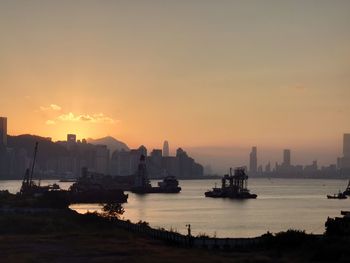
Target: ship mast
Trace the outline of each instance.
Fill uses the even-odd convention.
[[[33,157],[33,160],[31,170],[29,181],[30,183],[30,187],[32,184],[33,175],[34,171],[35,165],[37,153],[38,147],[38,141],[37,143],[36,141],[35,146]]]

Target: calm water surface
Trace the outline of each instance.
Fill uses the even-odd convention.
[[[297,179],[273,179],[249,178],[249,186],[252,192],[258,194],[258,198],[254,200],[236,200],[204,198],[204,192],[214,186],[215,182],[219,184],[220,180],[196,180],[180,181],[182,191],[178,194],[159,194],[137,195],[129,192],[128,203],[123,205],[125,209],[124,218],[136,222],[140,220],[149,222],[151,226],[156,227],[172,228],[182,233],[186,232],[185,224],[191,224],[193,234],[204,233],[221,237],[244,237],[257,236],[267,232],[276,232],[289,229],[303,229],[310,233],[324,233],[324,223],[328,217],[340,216],[340,210],[350,210],[350,199],[342,200],[331,200],[326,198],[327,194],[336,193],[340,190],[344,190],[347,184],[347,180]],[[102,208],[97,204],[78,204],[70,207],[81,213],[100,210]],[[0,189],[7,189],[12,192],[17,192],[21,186],[21,181],[0,181]],[[59,183],[63,189],[67,189],[72,183]],[[57,181],[42,181],[43,186]],[[155,180],[151,184],[156,185]]]

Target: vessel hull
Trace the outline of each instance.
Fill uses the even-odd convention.
[[[149,187],[145,188],[141,187],[133,187],[132,189],[131,187],[131,192],[140,194],[157,193],[178,193],[181,191],[181,187],[171,188],[153,187]]]

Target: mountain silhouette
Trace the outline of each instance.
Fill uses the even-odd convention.
[[[88,138],[87,141],[89,143],[96,145],[98,144],[107,145],[107,147],[110,151],[112,153],[116,150],[123,150],[121,149],[128,151],[130,150],[128,146],[125,143],[118,140],[110,136],[107,136],[102,138],[96,139]]]

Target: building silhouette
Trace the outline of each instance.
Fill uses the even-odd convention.
[[[76,135],[74,134],[67,134],[67,143],[76,143]]]
[[[350,134],[344,134],[343,137],[343,154],[344,158],[350,158]]]
[[[168,175],[175,176],[179,178],[190,178],[203,176],[203,166],[195,162],[193,158],[189,157],[185,151],[180,148],[177,151],[176,156],[164,156],[161,149],[153,149],[148,157],[147,150],[144,146],[141,146],[137,149],[132,149],[129,151],[121,150],[123,151],[116,151],[112,154],[111,163],[111,174],[120,176],[133,175],[136,173],[141,155],[145,156],[145,160],[148,173],[150,178],[162,178]]]
[[[284,149],[283,152],[283,161],[282,165],[285,167],[290,167],[291,165],[291,150],[289,149]]]
[[[112,153],[111,162],[111,170],[110,172],[115,175],[126,176],[131,174],[131,161],[130,151],[127,151],[123,149],[119,150],[121,151],[117,150]]]
[[[269,161],[268,163],[265,167],[265,172],[267,173],[271,173],[271,164]]]
[[[109,164],[110,152],[106,145],[96,145],[95,147],[96,151],[95,160],[95,172],[100,173],[106,174],[109,173]]]
[[[166,172],[163,170],[163,166],[162,161],[163,160],[162,151],[161,149],[153,149],[150,155],[147,159],[148,169],[149,173],[154,177],[156,177],[160,178]]]
[[[5,117],[0,117],[0,177],[7,176],[13,176],[15,170],[18,166],[18,163],[15,162],[15,157],[16,152],[11,148],[8,147],[7,122],[7,118]]]
[[[75,134],[67,134],[67,146],[69,150],[72,146],[73,148],[76,143],[77,143],[76,136]]]
[[[249,172],[252,174],[256,174],[257,172],[257,147],[255,146],[253,147],[252,148],[252,149],[250,153]]]
[[[0,146],[5,147],[7,147],[7,118],[5,117],[0,117]]]
[[[350,173],[350,134],[348,133],[347,133],[343,135],[343,157],[338,158],[337,162],[338,166],[338,169],[342,171],[340,172],[345,175]]]
[[[169,155],[169,144],[167,140],[165,140],[163,144],[163,155],[164,157],[168,157]]]

